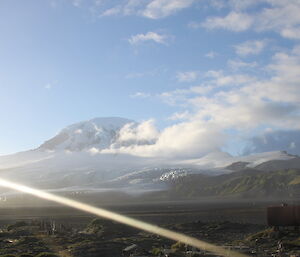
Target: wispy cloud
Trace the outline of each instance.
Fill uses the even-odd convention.
[[[282,36],[290,38],[298,38],[299,32],[300,22],[300,18],[299,14],[300,10],[300,1],[281,0],[283,1],[275,0],[269,0],[267,1],[271,6],[268,8],[264,8],[261,12],[257,14],[257,24],[256,29],[260,31],[269,30],[273,30],[279,32]]]
[[[118,3],[117,5],[107,9],[102,12],[101,16],[110,16],[119,14],[122,15],[136,15],[152,19],[160,19],[174,14],[183,9],[190,7],[196,0],[150,0],[129,0]]]
[[[300,45],[288,52],[277,52],[273,57],[269,65],[262,67],[264,74],[261,78],[257,77],[254,78],[246,74],[240,73],[232,74],[228,71],[209,71],[206,75],[207,80],[202,82],[199,86],[185,89],[179,89],[162,93],[161,97],[166,103],[186,109],[180,112],[175,112],[170,118],[176,120],[185,120],[184,124],[194,125],[195,121],[201,122],[204,135],[208,136],[207,140],[199,137],[192,137],[199,142],[203,142],[203,150],[210,141],[213,134],[209,134],[209,129],[214,127],[214,135],[218,137],[230,130],[235,130],[235,137],[243,136],[243,138],[252,137],[255,130],[256,135],[258,130],[264,127],[280,129],[286,132],[280,133],[281,137],[280,142],[275,142],[278,134],[273,132],[272,137],[266,138],[266,142],[261,140],[255,143],[255,149],[251,149],[250,153],[255,150],[262,151],[280,150],[285,149],[289,151],[299,151],[298,141],[300,125],[300,89],[299,85],[300,75]],[[298,132],[293,136],[285,137],[290,134],[291,129]],[[216,148],[217,146],[213,140],[213,144]],[[264,72],[269,71],[268,76]],[[193,129],[197,129],[196,125]]]
[[[163,34],[155,33],[157,32],[151,32],[151,31],[144,34],[139,34],[131,36],[128,40],[131,45],[136,45],[141,43],[144,42],[148,41],[152,41],[159,44],[163,44],[166,45],[167,43],[168,36]]]
[[[151,96],[151,94],[143,92],[137,92],[129,96],[132,98],[147,98]]]
[[[262,51],[265,47],[267,45],[267,41],[265,40],[250,40],[234,46],[236,52],[239,56],[243,56],[243,57],[254,54],[258,54],[262,52]]]
[[[50,90],[51,89],[58,84],[58,81],[56,80],[51,81],[49,82],[44,85],[44,89]]]
[[[226,5],[224,1],[222,0],[211,0],[210,3],[211,6],[217,9],[224,9],[222,8],[226,7]]]
[[[196,80],[198,76],[198,72],[196,71],[187,71],[185,72],[178,72],[176,76],[178,82],[192,82]]]
[[[286,38],[293,39],[300,39],[300,25],[297,27],[285,28],[281,30],[281,35]]]
[[[190,116],[189,112],[188,111],[185,111],[181,112],[176,112],[169,117],[169,118],[167,119],[176,121],[181,120],[185,120],[189,118]]]
[[[50,89],[54,86],[50,83],[47,83],[44,87],[44,88],[49,90]]]
[[[124,77],[127,79],[140,78],[145,76],[145,73],[139,72],[131,72],[133,73],[129,73]]]
[[[257,32],[266,31],[274,31],[278,33],[283,37],[291,39],[300,39],[300,2],[296,0],[225,0],[210,0],[206,2],[211,6],[218,9],[229,10],[228,14],[221,16],[215,16],[207,17],[204,21],[196,22],[192,22],[188,25],[193,28],[198,28],[203,27],[209,29],[224,29],[239,32],[251,29]],[[71,0],[72,5],[76,7],[88,8],[90,10],[94,10],[93,13],[98,13],[99,17],[118,15],[135,15],[151,19],[159,19],[167,17],[185,9],[190,8],[199,1],[194,0],[119,0],[110,2],[98,0],[93,1]],[[57,0],[51,0],[51,4],[56,6],[58,2]],[[254,10],[252,6],[260,6]]]
[[[82,0],[72,0],[72,4],[76,7],[78,7],[82,4]]]
[[[251,82],[255,80],[255,78],[246,74],[229,74],[231,75],[226,74],[225,75],[223,71],[216,71],[213,70],[206,72],[206,77],[210,78],[211,79],[209,82],[210,84],[216,86],[214,87],[231,86],[238,86]]]
[[[203,27],[210,29],[224,29],[239,32],[251,29],[257,32],[268,31],[274,31],[278,33],[283,37],[291,39],[300,39],[300,2],[296,0],[261,0],[255,1],[245,0],[241,1],[237,0],[223,1],[221,0],[217,2],[224,4],[222,5],[229,7],[230,11],[226,16],[219,16],[209,17],[202,23],[196,22],[190,23],[190,27],[196,28]],[[260,4],[264,4],[264,8],[258,8],[256,11],[246,12],[248,8]],[[211,6],[215,5],[212,1]]]
[[[227,3],[229,6],[235,10],[244,10],[255,5],[257,5],[263,2],[265,0],[254,0],[256,1],[250,0],[228,0]]]
[[[247,14],[248,13],[234,12],[230,12],[227,16],[223,17],[211,17],[207,18],[204,22],[198,25],[194,22],[194,27],[192,24],[191,26],[196,28],[200,26],[204,27],[208,29],[225,29],[237,32],[244,31],[250,28],[254,21],[253,17]]]
[[[134,71],[126,74],[125,77],[127,79],[131,79],[147,77],[153,77],[162,74],[166,73],[168,69],[167,68],[162,66],[159,66],[150,70],[138,71]]]
[[[169,104],[185,107],[190,111],[190,120],[200,120],[206,123],[215,125],[221,130],[230,128],[244,132],[264,126],[273,127],[284,129],[300,129],[300,89],[299,85],[300,77],[300,45],[288,53],[282,52],[275,53],[271,62],[272,63],[262,68],[270,72],[268,78],[265,75],[260,78],[251,76],[242,73],[232,74],[222,71],[211,71],[206,73],[207,80],[197,87],[169,92],[165,92],[163,96]],[[208,95],[202,91],[197,92],[196,88],[203,89],[209,88]]]
[[[205,57],[212,59],[214,59],[217,55],[218,57],[218,53],[214,52],[215,51],[211,51],[207,53],[206,52]]]
[[[148,4],[147,4],[145,8],[141,13],[144,16],[153,19],[157,19],[166,17],[175,13],[182,9],[190,7],[195,1],[196,0],[183,0],[185,1],[179,0],[153,0]]]
[[[244,149],[244,154],[247,154],[255,152],[265,152],[277,150],[281,151],[285,150],[292,154],[299,154],[300,150],[300,130],[284,130],[274,131],[270,130],[272,131],[267,131],[250,139],[248,144],[245,150]]]
[[[257,5],[264,1],[265,0],[254,0],[256,1],[250,0],[208,0],[210,5],[215,8],[219,10],[224,8],[229,7],[235,10],[243,10],[255,5]]]
[[[104,17],[105,16],[111,16],[116,15],[120,13],[121,13],[122,9],[121,6],[117,6],[110,8],[102,12],[100,16]]]
[[[236,70],[243,69],[254,68],[258,66],[258,63],[256,62],[246,62],[239,60],[228,60],[227,65],[228,63],[228,65],[231,69]]]

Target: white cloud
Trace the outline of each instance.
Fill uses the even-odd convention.
[[[157,139],[159,135],[159,133],[154,125],[154,121],[152,120],[148,120],[143,122],[136,126],[137,125],[133,123],[127,124],[120,130],[117,144],[123,145],[142,144],[149,144],[154,143]]]
[[[262,2],[264,1],[262,0],[254,0],[256,1],[250,0],[230,0],[228,1],[229,7],[230,5],[233,9],[238,10],[244,10],[252,6],[257,5]]]
[[[202,27],[202,25],[203,24],[193,21],[188,23],[188,27],[193,29],[197,29]]]
[[[74,133],[77,134],[82,134],[83,130],[82,132],[82,129],[77,129],[77,131],[76,129]]]
[[[133,45],[139,44],[139,43],[147,41],[153,41],[160,44],[165,44],[166,46],[168,37],[167,35],[159,34],[155,32],[148,32],[145,34],[138,34],[130,37],[132,38],[128,39],[129,43]]]
[[[234,46],[236,53],[240,56],[247,56],[253,54],[258,54],[262,52],[266,45],[266,40],[250,40],[238,45],[236,45]]]
[[[57,80],[53,80],[53,81],[46,83],[44,86],[45,89],[50,90],[51,89],[58,84],[58,81]]]
[[[193,22],[188,25],[194,28],[205,27],[209,29],[225,29],[238,32],[252,29],[257,32],[270,30],[278,33],[282,36],[291,39],[299,39],[300,19],[300,2],[296,0],[223,0],[207,0],[208,4],[219,9],[230,9],[226,16],[220,16],[208,17],[205,21],[200,23]],[[74,7],[88,8],[95,13],[101,12],[100,17],[116,15],[137,15],[152,19],[158,19],[167,17],[176,13],[184,9],[192,7],[194,3],[199,2],[196,0],[123,0],[125,1],[118,0],[112,4],[108,1],[94,1],[70,0]],[[56,6],[58,1],[51,0],[50,4]],[[110,3],[110,7],[106,6]],[[259,8],[253,8],[254,6]]]
[[[296,27],[288,27],[281,30],[281,35],[286,38],[295,39],[300,39],[300,26]]]
[[[195,1],[196,0],[183,0],[185,1],[179,0],[152,0],[145,8],[141,13],[144,16],[148,18],[155,19],[163,18],[173,14],[177,12],[182,9],[190,7]]]
[[[159,132],[152,120],[144,122],[139,125],[133,124],[126,125],[120,132],[119,139],[111,148],[100,151],[104,153],[121,153],[145,157],[170,158],[198,158],[210,152],[218,151],[229,138],[225,131],[236,131],[235,136],[253,136],[253,132],[262,131],[266,128],[289,129],[300,130],[300,124],[300,45],[288,52],[279,52],[274,55],[270,65],[261,68],[269,75],[264,74],[262,78],[252,77],[247,74],[222,71],[210,71],[202,78],[203,82],[198,86],[161,93],[160,97],[171,104],[180,106],[182,111],[173,114],[170,119],[181,122],[168,127]],[[289,140],[288,144],[295,141],[298,146],[297,141]]]
[[[101,16],[110,16],[119,14],[124,15],[137,15],[152,19],[158,19],[166,17],[176,13],[181,10],[190,7],[197,0],[183,0],[185,1],[179,0],[128,0],[124,1],[121,1],[116,5],[109,8],[102,12]],[[76,1],[82,1],[80,0],[73,0]]]
[[[186,99],[186,94],[190,93],[189,92],[189,90],[181,89],[176,89],[176,90],[169,92],[164,92],[160,94],[159,93],[159,98],[166,103],[170,105],[176,105],[180,102],[184,102],[184,99]]]
[[[234,10],[243,10],[248,8],[252,6],[260,4],[263,0],[224,0],[208,0],[210,5],[215,8],[218,9],[222,9],[228,7],[232,8]]]
[[[159,67],[161,68],[158,68],[151,70],[140,72],[133,72],[126,74],[125,78],[128,79],[140,78],[148,76],[154,76],[160,73],[165,71],[163,67]]]
[[[257,16],[257,30],[273,30],[281,32],[283,30],[289,28],[293,28],[298,25],[300,25],[300,19],[299,15],[300,9],[300,2],[292,0],[266,0],[266,2],[270,4],[270,7],[262,9],[262,10]]]
[[[145,0],[129,0],[123,4],[119,3],[119,4],[111,8],[106,9],[100,16],[106,16],[123,15],[134,15],[139,13],[143,7],[145,3]]]
[[[186,90],[190,93],[194,93],[202,95],[209,93],[212,89],[213,91],[214,86],[211,84],[205,85],[207,84],[201,84],[203,85],[191,87],[189,90]]]
[[[150,94],[142,92],[137,92],[129,96],[132,98],[147,98],[151,96]]]
[[[155,133],[158,131],[150,125],[141,124],[141,126],[145,126],[149,128],[138,129],[139,131],[133,130],[133,133],[130,127],[127,133],[128,128],[126,128],[125,141],[129,140],[130,144],[117,145],[117,146],[110,149],[106,149],[100,152],[107,153],[125,153],[139,156],[148,157],[173,158],[193,158],[200,157],[211,151],[217,151],[224,142],[226,138],[222,132],[212,125],[206,124],[200,121],[196,121],[192,122],[183,122],[166,128],[160,133]],[[132,144],[134,140],[145,142],[145,140],[141,140],[141,138],[146,138],[150,138],[155,142],[148,144],[144,144],[140,143]],[[144,135],[145,131],[148,136]]]
[[[116,6],[112,8],[110,8],[108,9],[103,12],[102,13],[100,16],[113,16],[121,13],[122,10],[121,6]]]
[[[141,9],[147,1],[143,0],[128,0],[126,4],[124,5],[123,10],[123,14],[126,15],[133,15],[139,13]]]
[[[215,82],[216,84],[217,85],[222,86],[229,85],[231,86],[238,85],[238,86],[249,83],[250,82],[255,80],[256,79],[248,75],[242,74],[238,74],[236,75],[230,75],[218,77]]]
[[[254,68],[258,66],[257,62],[244,62],[240,60],[228,60],[228,62],[227,63],[230,68],[234,70],[237,70],[245,68],[247,69],[252,68]]]
[[[224,72],[222,71],[217,71],[211,70],[206,73],[206,77],[209,77],[213,79],[210,82],[211,85],[215,85],[216,87],[223,86],[233,86],[245,84],[251,82],[255,80],[255,78],[250,76],[246,74],[240,74],[224,75]]]
[[[44,88],[49,90],[50,89],[54,86],[50,83],[47,83],[44,87]]]
[[[221,9],[225,7],[226,7],[226,5],[224,1],[225,0],[210,0],[209,4],[213,7],[217,9]]]
[[[186,72],[178,72],[176,76],[176,77],[179,83],[180,82],[192,82],[196,80],[198,76],[198,72],[194,71],[188,71]]]
[[[185,111],[181,112],[176,112],[167,119],[172,120],[176,120],[174,121],[181,120],[185,120],[189,118],[190,116],[189,112],[188,111]]]
[[[78,7],[82,4],[82,0],[72,0],[72,4],[76,7]]]
[[[265,31],[274,31],[278,33],[283,37],[291,39],[300,39],[300,1],[296,0],[259,0],[255,1],[249,0],[231,0],[226,2],[222,1],[225,6],[229,7],[231,11],[224,17],[219,16],[207,18],[202,24],[196,23],[191,23],[190,26],[195,28],[203,26],[209,29],[225,29],[233,31],[244,31],[250,29],[258,32]],[[254,5],[258,5],[263,4],[265,5],[255,11],[247,12],[245,11]],[[212,1],[211,6],[215,5]]]
[[[130,73],[125,76],[126,79],[139,78],[143,77],[145,74],[146,73],[136,72],[132,72],[134,73]]]
[[[227,16],[223,17],[210,17],[205,20],[201,25],[201,26],[206,28],[209,29],[225,29],[237,32],[244,31],[250,28],[254,21],[252,16],[249,15],[245,13],[237,12],[230,12]]]
[[[199,86],[194,86],[187,89],[177,89],[173,91],[165,92],[161,93],[159,96],[162,101],[170,105],[179,105],[182,107],[188,107],[190,103],[189,104],[189,100],[194,94],[201,95],[205,95],[210,92],[214,89],[215,85],[210,84],[206,85],[207,84],[203,84]]]
[[[93,1],[96,6],[102,6],[104,4],[105,0],[95,0]]]
[[[212,51],[208,52],[206,55],[205,53],[205,57],[212,59],[213,59],[219,54],[215,53],[217,52]]]
[[[206,79],[201,86],[196,87],[199,91],[191,88],[183,90],[177,90],[169,92],[165,92],[163,95],[165,101],[181,107],[185,106],[187,111],[189,111],[189,120],[196,120],[215,125],[220,131],[230,129],[241,131],[244,136],[254,130],[264,126],[285,129],[299,129],[300,127],[300,57],[300,47],[296,47],[288,53],[282,52],[276,53],[273,57],[270,65],[262,68],[267,71],[269,76],[264,75],[262,78],[254,77],[242,73],[232,74],[221,71],[209,71],[206,75]]]
[[[58,3],[57,0],[50,0],[49,3],[52,8],[57,8],[58,7]]]
[[[274,150],[279,151],[285,150],[292,154],[298,154],[299,156],[300,150],[300,130],[270,130],[249,139],[247,146],[244,150],[244,153],[247,154],[255,152],[269,152]]]

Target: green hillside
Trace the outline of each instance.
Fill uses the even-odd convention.
[[[249,169],[224,175],[214,176],[215,177],[207,176],[191,175],[184,177],[182,177],[171,183],[171,188],[168,193],[170,197],[183,198],[192,198],[216,196],[217,197],[227,197],[252,198],[261,197],[270,198],[275,197],[296,198],[300,198],[300,170],[261,171],[253,169]]]

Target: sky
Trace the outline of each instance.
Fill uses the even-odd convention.
[[[300,1],[295,0],[101,0],[1,0],[0,8],[0,155],[8,154],[35,148],[56,134],[67,125],[96,117],[109,117],[114,116],[132,119],[142,124],[137,133],[146,133],[155,143],[150,150],[138,147],[122,150],[136,154],[153,152],[196,156],[218,150],[226,151],[234,155],[265,151],[282,150],[297,154],[300,150]]]

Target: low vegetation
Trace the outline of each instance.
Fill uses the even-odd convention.
[[[37,225],[22,224],[18,222],[9,226],[0,233],[0,257],[56,257],[60,256],[81,257],[100,257],[121,256],[125,249],[130,249],[125,255],[129,256],[130,254],[144,256],[163,256],[167,254],[170,256],[202,256],[200,252],[180,242],[174,242],[158,236],[144,232],[139,231],[120,224],[103,219],[93,219],[81,230],[71,230],[66,228],[62,231],[58,231],[50,235],[38,229]],[[299,231],[287,228],[282,228],[278,231],[261,225],[248,223],[241,223],[225,221],[219,221],[210,222],[197,221],[193,222],[187,222],[164,225],[169,229],[187,234],[204,240],[211,243],[243,251],[248,254],[255,252],[257,256],[272,256],[277,250],[279,241],[281,241],[286,252],[290,254],[299,253],[300,245],[300,240]],[[15,234],[21,228],[25,230],[31,235],[22,236]],[[63,251],[67,255],[60,255]]]
[[[234,172],[229,174],[216,176],[206,176],[194,174],[179,178],[176,180],[171,182],[171,189],[164,194],[170,198],[183,199],[190,198],[213,197],[223,197],[246,198],[254,198],[261,197],[265,198],[292,199],[299,199],[300,195],[300,170],[263,171],[264,172],[253,169],[243,170],[244,171]]]

